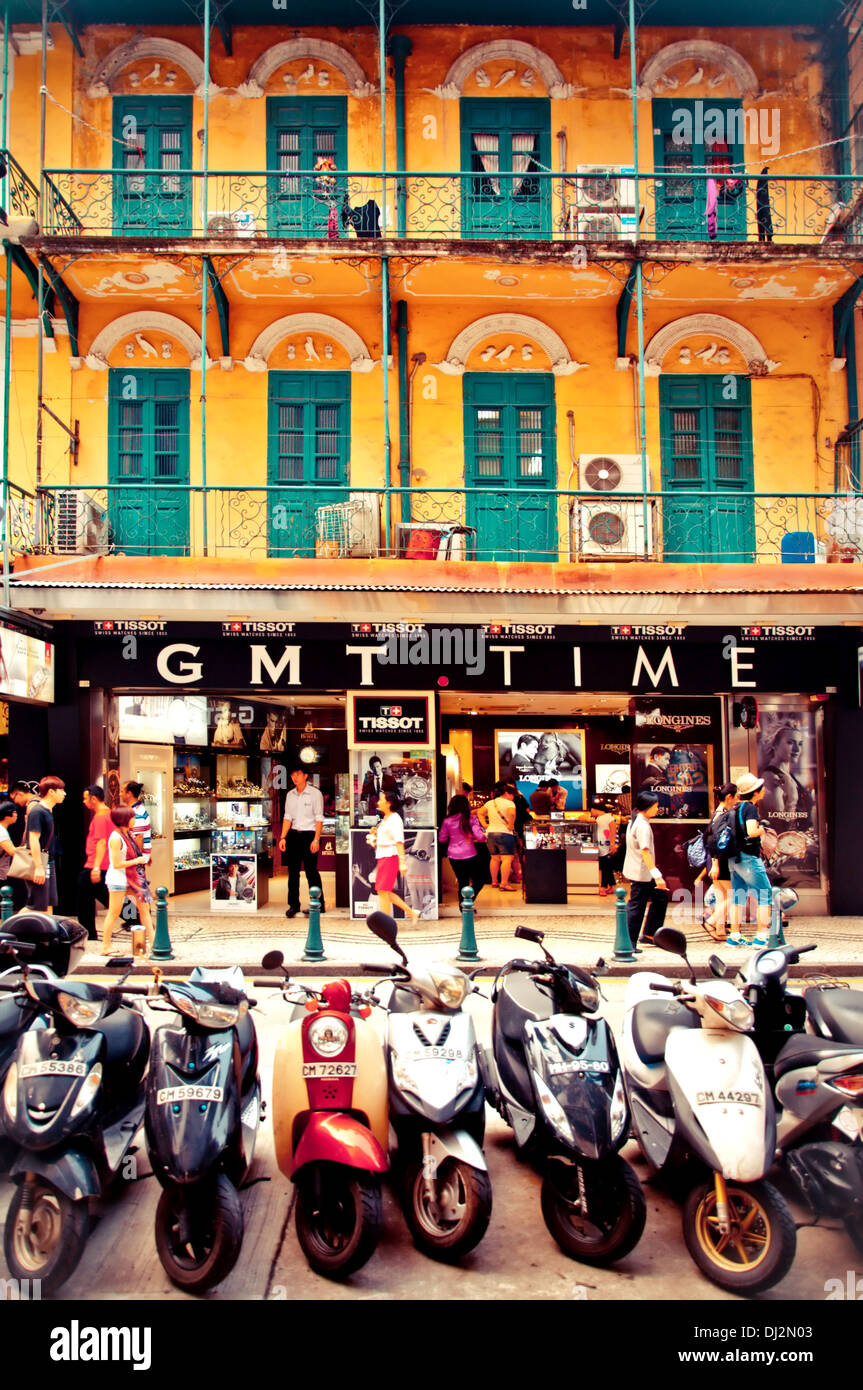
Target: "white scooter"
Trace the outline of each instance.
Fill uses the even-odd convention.
[[[796,1250],[796,1226],[784,1197],[763,1178],[772,1165],[776,1148],[776,1112],[763,1064],[749,1033],[755,1020],[752,1007],[731,982],[712,978],[697,984],[690,966],[690,984],[670,983],[654,972],[640,972],[632,977],[627,990],[621,1054],[633,1117],[633,1133],[652,1172],[665,1174],[691,1158],[710,1172],[688,1192],[683,1211],[683,1231],[688,1249],[699,1269],[719,1287],[744,1295],[762,1291],[778,1283],[790,1269]],[[655,944],[686,959],[686,936],[670,927],[656,932]]]

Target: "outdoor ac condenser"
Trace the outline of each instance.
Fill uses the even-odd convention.
[[[580,495],[576,502],[572,519],[572,547],[582,559],[637,559],[653,555],[653,501],[647,500],[646,530],[641,455],[581,455],[579,459]],[[652,487],[648,466],[647,487]],[[595,493],[595,499],[583,495]]]
[[[244,210],[232,211],[209,211],[207,217],[207,231],[209,235],[227,235],[245,238],[254,236],[256,232],[256,221],[252,212]]]
[[[634,169],[592,165],[580,165],[577,169],[576,198],[578,209],[599,211],[634,212],[635,202],[635,188]]]
[[[93,499],[74,491],[62,491],[55,494],[54,535],[53,552],[60,554],[107,554],[109,543],[109,525],[106,513]]]

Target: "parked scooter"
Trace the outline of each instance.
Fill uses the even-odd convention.
[[[150,1162],[163,1191],[156,1212],[155,1231],[158,1256],[171,1281],[183,1290],[200,1294],[220,1283],[235,1265],[242,1244],[244,1225],[238,1190],[251,1166],[262,1108],[256,1031],[249,1011],[256,1001],[248,998],[243,973],[238,967],[222,971],[195,967],[186,982],[163,979],[157,971],[157,999],[148,999],[149,1006],[179,1012],[178,1027],[167,1024],[154,1033],[146,1095],[145,1131]]]
[[[382,1047],[373,1026],[367,1022],[372,1006],[363,996],[354,995],[346,979],[328,983],[320,992],[290,980],[280,951],[271,951],[262,960],[264,970],[283,969],[283,996],[292,1006],[292,1017],[276,1049],[273,1084],[274,1139],[278,1166],[297,1186],[296,1216],[298,1241],[314,1271],[332,1278],[346,1278],[365,1264],[376,1248],[382,1219],[381,1176],[387,1169],[387,1072]]]
[[[368,927],[400,956],[405,966],[392,969],[393,988],[385,1005],[388,1014],[387,1045],[391,1163],[399,1178],[406,1220],[417,1247],[434,1258],[456,1260],[474,1248],[486,1233],[492,1211],[492,1192],[483,1151],[485,1095],[478,1064],[476,1038],[471,1017],[461,1008],[474,987],[467,974],[447,965],[411,968],[397,941],[397,923],[379,910],[366,918]]]
[[[788,989],[788,967],[817,947],[784,945],[755,951],[738,970],[735,980],[754,1012],[753,1038],[766,1067],[778,1110],[777,1143],[783,1165],[803,1200],[817,1216],[842,1220],[857,1248],[863,1251],[863,1012],[856,1042],[803,1033],[809,1005],[823,1023],[825,997],[828,1017],[834,1023],[831,1000],[851,991],[807,990],[804,997]],[[839,1011],[847,1034],[853,1030],[854,1004]],[[728,972],[716,956],[710,958],[710,970],[721,978]]]
[[[542,1213],[549,1231],[566,1254],[590,1264],[606,1264],[628,1255],[640,1239],[646,1221],[646,1203],[638,1176],[618,1152],[629,1137],[630,1115],[613,1037],[607,1022],[599,1015],[599,989],[594,975],[577,967],[557,964],[543,945],[544,933],[519,926],[514,936],[540,945],[546,961],[512,960],[499,971],[493,990],[493,1047],[481,1053],[488,1100],[513,1129],[519,1149],[530,1145],[544,1167],[541,1197]]]
[[[86,1243],[89,1227],[89,1199],[101,1196],[120,1173],[144,1115],[144,1077],[149,1049],[149,1033],[140,1011],[124,1003],[118,990],[70,979],[55,981],[40,978],[21,961],[23,988],[30,1000],[50,1017],[48,1026],[30,1028],[20,1037],[3,1089],[3,1115],[5,1134],[18,1148],[9,1174],[17,1188],[7,1214],[4,1238],[5,1257],[11,1275],[18,1279],[40,1279],[43,1293],[55,1293],[76,1268]]]
[[[790,1269],[796,1250],[796,1230],[792,1215],[781,1193],[763,1179],[773,1162],[776,1145],[776,1111],[764,1067],[750,1034],[754,1020],[753,1008],[731,982],[714,979],[697,984],[690,966],[690,984],[669,983],[660,975],[642,971],[631,978],[626,995],[622,1055],[637,1141],[652,1172],[665,1172],[690,1157],[710,1173],[706,1180],[697,1181],[686,1198],[683,1213],[683,1234],[693,1260],[706,1276],[721,1287],[740,1294],[758,1293],[778,1283]],[[656,932],[655,945],[686,958],[686,937],[675,929],[664,927]],[[657,993],[672,994],[673,1000],[656,998]]]

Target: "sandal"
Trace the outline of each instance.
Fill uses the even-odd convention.
[[[716,943],[724,944],[727,938],[724,930],[721,935],[716,933],[707,922],[703,918],[700,925],[709,937]]]

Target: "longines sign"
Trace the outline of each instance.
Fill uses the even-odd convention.
[[[726,692],[824,693],[838,686],[848,664],[849,634],[840,628],[758,627],[731,629],[649,625],[601,627],[490,624],[447,630],[448,642],[437,641],[441,631],[414,624],[394,642],[390,625],[270,623],[185,624],[172,622],[106,622],[76,625],[79,674],[94,684],[123,689],[289,692],[354,689],[416,691],[436,688],[469,691],[597,691],[626,693],[707,694]]]

